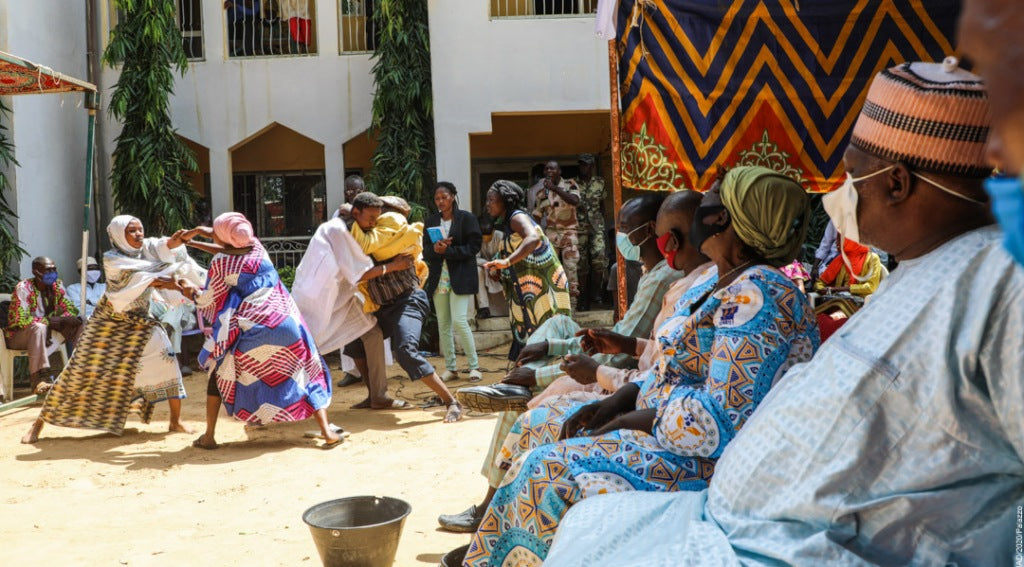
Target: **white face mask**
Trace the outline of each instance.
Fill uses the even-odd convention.
[[[853,178],[851,174],[847,173],[845,182],[840,188],[823,197],[822,203],[827,213],[835,225],[838,232],[849,239],[862,244],[868,244],[861,240],[857,216],[857,209],[858,195],[854,184],[894,169],[895,164],[882,169],[858,178]],[[985,202],[976,200],[948,188],[931,179],[916,172],[911,172],[915,177],[950,195],[975,204],[985,204]]]
[[[90,285],[94,284],[98,282],[101,276],[101,270],[87,270],[86,275],[86,280]]]
[[[859,228],[857,214],[858,195],[854,183],[868,177],[854,178],[847,171],[845,181],[841,187],[823,197],[822,204],[826,212],[835,226],[838,233],[856,242],[860,242]],[[870,175],[880,174],[880,171]]]

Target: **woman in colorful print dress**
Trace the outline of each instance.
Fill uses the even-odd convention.
[[[809,360],[819,343],[814,314],[805,296],[778,268],[795,258],[807,229],[807,195],[793,180],[763,168],[742,167],[731,170],[720,185],[707,193],[695,216],[690,237],[694,245],[715,262],[680,299],[674,315],[661,325],[656,335],[661,348],[658,363],[635,383],[627,384],[607,399],[584,406],[567,419],[562,428],[563,441],[538,447],[516,459],[492,501],[466,555],[465,566],[540,565],[545,558],[561,517],[570,505],[594,494],[634,490],[651,491],[697,490],[705,488],[719,456],[766,395],[774,380],[794,364]],[[611,337],[600,348],[605,351],[628,350],[630,339]]]
[[[487,270],[499,270],[509,308],[509,316],[513,333],[513,344],[508,359],[515,360],[530,334],[546,320],[556,314],[571,315],[571,304],[566,275],[543,231],[530,215],[520,209],[525,199],[524,190],[512,181],[500,180],[493,184],[487,193],[486,202],[487,213],[503,227],[504,238],[497,258],[483,265]]]
[[[219,410],[222,402],[229,414],[251,425],[300,420],[315,416],[325,442],[324,449],[341,443],[341,436],[329,425],[326,411],[331,399],[330,374],[292,298],[281,282],[262,244],[254,237],[251,223],[240,213],[225,213],[214,219],[213,228],[197,227],[184,236],[190,245],[216,254],[211,261],[206,289],[196,300],[199,314],[212,323],[212,332],[199,356],[199,363],[211,374],[207,389],[207,430],[192,444],[201,449],[217,449],[214,434]],[[212,238],[214,246],[190,241],[198,235]]]

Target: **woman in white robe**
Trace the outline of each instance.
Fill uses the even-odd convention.
[[[40,415],[21,442],[36,443],[44,422],[59,426],[101,429],[121,436],[131,403],[141,402],[141,418],[148,423],[155,403],[167,400],[171,411],[169,431],[191,433],[180,420],[181,400],[186,394],[177,362],[172,354],[169,338],[159,322],[150,316],[151,293],[154,288],[179,291],[187,297],[194,298],[202,270],[188,255],[179,234],[162,238],[144,238],[144,230],[140,220],[127,214],[114,217],[107,231],[114,248],[104,254],[104,268],[107,278],[107,290],[88,322],[74,353],[45,401]]]

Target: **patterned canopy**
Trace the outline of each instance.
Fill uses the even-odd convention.
[[[787,0],[619,0],[617,15],[621,117],[621,156],[623,186],[649,190],[706,189],[721,168],[736,165],[762,165],[792,176],[811,191],[828,191],[842,182],[842,156],[872,77],[880,70],[904,61],[938,61],[954,52],[952,41],[960,0],[823,0],[807,2]]]
[[[38,65],[22,58],[0,51],[0,96],[9,95],[72,92],[96,92],[96,87],[91,84],[62,74],[42,65]]]

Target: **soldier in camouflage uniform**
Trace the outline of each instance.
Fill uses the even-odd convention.
[[[545,233],[562,264],[568,281],[572,308],[575,312],[579,293],[578,269],[579,259],[577,207],[580,203],[580,192],[576,182],[562,178],[560,166],[554,161],[549,161],[545,167],[545,177],[542,188],[538,191],[536,206],[532,213],[538,221],[546,219]]]
[[[579,156],[579,176],[576,182],[580,190],[581,202],[577,210],[578,224],[578,244],[580,253],[579,272],[582,276],[581,285],[582,309],[589,309],[590,301],[600,302],[603,295],[605,277],[607,270],[607,257],[605,245],[605,220],[603,207],[606,194],[604,181],[601,177],[593,175],[595,164],[595,158],[593,154],[586,153]]]

